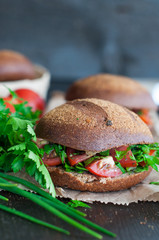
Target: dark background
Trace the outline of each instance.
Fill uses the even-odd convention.
[[[107,72],[126,75],[139,78],[158,78],[159,74],[159,0],[75,0],[0,0],[0,48],[14,49],[25,54],[34,62],[41,64],[46,67],[51,71],[53,78],[59,81],[69,81],[92,74],[100,72]]]

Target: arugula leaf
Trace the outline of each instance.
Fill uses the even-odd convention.
[[[88,171],[85,167],[83,163],[78,163],[77,165],[73,166],[71,166],[67,160],[67,158],[63,166],[63,167],[65,170],[65,171],[69,172],[73,172],[82,173],[86,171]]]
[[[63,165],[65,163],[65,159],[67,156],[66,152],[65,151],[65,147],[59,144],[53,144],[53,146],[58,157],[59,156],[61,159]]]
[[[109,156],[110,153],[109,148],[108,150],[100,152],[100,155],[103,156]]]
[[[139,172],[143,171],[148,170],[148,166],[150,166],[157,171],[158,171],[158,169],[157,165],[159,165],[159,143],[153,143],[151,144],[139,144],[130,146],[132,152],[134,156],[134,161],[135,159],[137,163],[144,162],[145,162],[146,166],[145,167],[137,166],[137,168],[133,171],[137,172]],[[148,155],[150,154],[148,153],[152,150],[156,150],[155,156]]]
[[[116,154],[115,158],[118,160],[121,160],[125,155],[126,157],[127,152],[129,151],[129,147],[124,151],[119,151],[115,150]]]
[[[121,171],[122,173],[126,173],[126,171],[121,165],[118,161],[116,164],[116,165]]]
[[[77,208],[75,207],[79,207],[92,208],[90,206],[83,202],[78,200],[71,200],[66,204],[69,205],[70,207]]]

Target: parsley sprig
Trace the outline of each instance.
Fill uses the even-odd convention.
[[[47,169],[41,160],[43,152],[39,149],[35,143],[36,141],[36,136],[34,130],[34,125],[37,119],[37,113],[34,114],[31,110],[31,108],[26,106],[26,102],[21,103],[15,105],[17,110],[15,113],[11,113],[9,109],[6,109],[3,99],[0,99],[0,170],[6,172],[10,171],[17,172],[23,169],[31,176],[33,176],[38,183],[43,187],[49,189],[49,191],[55,198],[55,190],[51,178]]]

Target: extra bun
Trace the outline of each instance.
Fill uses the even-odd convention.
[[[0,53],[0,81],[10,81],[26,79],[31,79],[35,78],[35,70],[33,64],[25,57],[23,55],[13,51],[5,50],[1,50]]]
[[[153,142],[153,138],[151,133],[149,129],[143,121],[134,113],[129,110],[111,102],[97,99],[82,99],[68,102],[52,110],[43,117],[40,120],[35,130],[37,135],[37,137],[45,139],[51,142],[56,143],[79,150],[88,151],[98,152],[109,149],[118,147],[123,145],[142,144],[147,144]]]
[[[149,93],[142,85],[135,81],[127,77],[108,74],[99,74],[97,75],[91,76],[77,81],[72,84],[68,90],[66,94],[66,100],[80,99],[87,98],[96,98],[101,99],[108,100],[113,102],[131,109],[156,109],[156,105],[154,103],[150,94]]]
[[[99,192],[116,191],[126,189],[127,189],[139,183],[145,179],[149,174],[151,172],[151,168],[150,167],[148,171],[140,172],[141,173],[124,174],[118,177],[112,178],[105,178],[96,176],[88,173],[84,173],[80,174],[75,172],[67,172],[63,169],[60,167],[49,167],[48,169],[50,173],[51,177],[53,181],[56,186],[66,187],[71,189],[83,191]]]

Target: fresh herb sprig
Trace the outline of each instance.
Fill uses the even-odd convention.
[[[23,169],[31,176],[34,176],[35,180],[43,187],[49,189],[50,193],[55,197],[55,190],[49,173],[47,169],[43,163],[41,159],[42,157],[42,153],[35,143],[36,137],[34,130],[35,119],[33,120],[26,119],[26,115],[23,111],[19,112],[11,113],[9,109],[6,109],[3,99],[0,99],[0,170],[6,172],[10,171],[17,172]],[[22,109],[26,108],[25,103],[22,103],[21,106]]]
[[[131,152],[132,150],[133,155],[132,159],[136,160],[137,164],[141,163],[139,162],[144,162],[145,164],[144,168],[139,165],[133,170],[136,172],[140,172],[146,170],[148,170],[148,167],[151,166],[154,170],[158,171],[159,159],[159,144],[157,143],[153,143],[151,144],[139,144],[130,146]],[[156,151],[154,155],[149,155],[149,154],[151,150],[155,150]]]
[[[80,207],[91,208],[89,205],[81,201],[77,200],[71,200],[66,204],[74,208]]]

